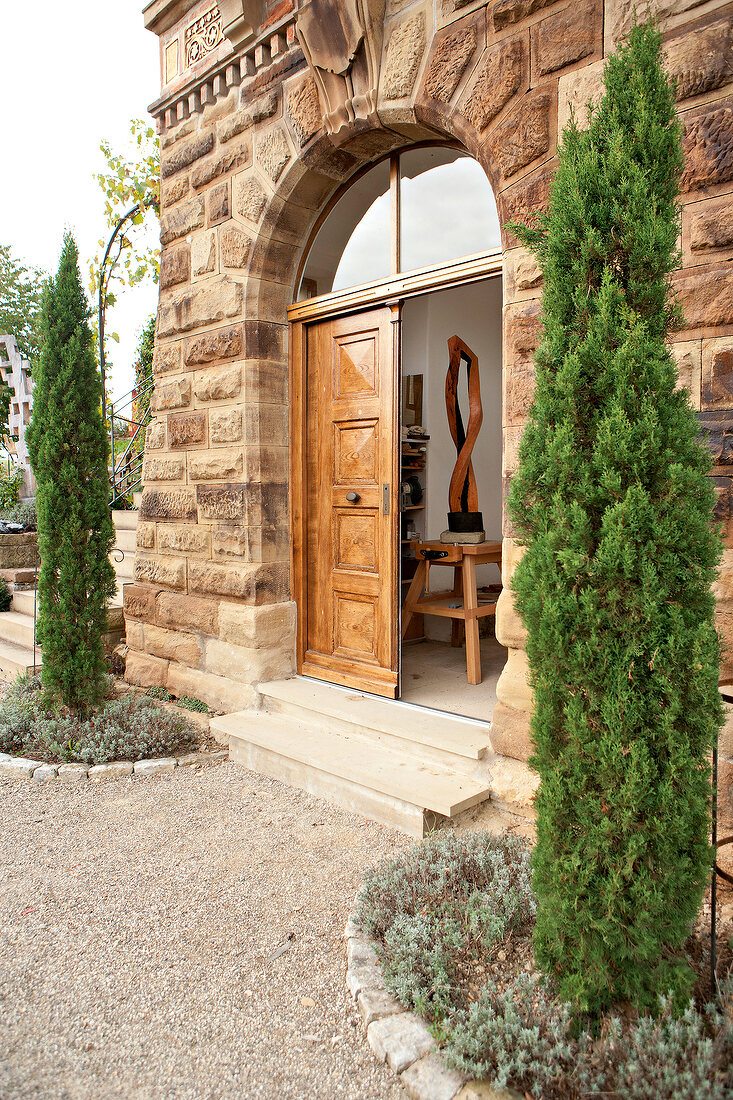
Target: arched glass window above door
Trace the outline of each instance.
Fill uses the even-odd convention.
[[[327,213],[310,247],[297,298],[302,300],[382,280],[401,273],[449,263],[463,257],[498,252],[501,248],[500,228],[493,191],[481,166],[466,154],[449,146],[425,146],[412,148],[378,163],[350,184]]]

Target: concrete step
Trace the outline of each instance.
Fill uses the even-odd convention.
[[[110,557],[118,582],[131,582],[134,578],[134,553],[126,552],[124,557],[120,562],[115,556],[114,551]]]
[[[115,528],[118,532],[122,530],[135,530],[137,525],[138,515],[138,510],[121,510],[115,509],[111,511]]]
[[[396,751],[367,737],[325,729],[315,716],[311,723],[283,714],[244,711],[211,719],[211,728],[228,737],[231,757],[251,770],[262,773],[334,802],[350,810],[397,827],[413,836],[422,836],[435,816],[450,817],[489,798],[490,791],[486,781],[418,761],[413,755]]]
[[[0,641],[0,674],[7,680],[12,680],[20,674],[33,670],[33,650],[24,646],[19,646],[8,642]],[[40,672],[42,657],[40,649],[36,649],[36,667]]]
[[[134,553],[136,549],[136,545],[137,533],[135,529],[116,529],[115,547],[127,553]]]
[[[34,610],[34,600],[35,594],[33,590],[17,591],[13,594],[11,611],[7,613],[0,613],[0,625],[4,621],[5,615],[15,613],[23,619],[27,619],[32,634],[32,626]],[[108,630],[113,631],[124,630],[124,619],[122,609],[122,593],[120,588],[119,593],[111,600],[107,610],[108,622]]]
[[[314,722],[337,733],[355,732],[400,751],[410,753],[432,763],[470,773],[490,753],[489,724],[397,701],[383,699],[373,695],[301,677],[294,678],[261,684],[258,689],[264,695],[266,710]]]
[[[34,622],[32,614],[28,615],[20,613],[14,609],[0,614],[0,642],[6,642],[12,645],[24,647],[32,650],[34,642]]]

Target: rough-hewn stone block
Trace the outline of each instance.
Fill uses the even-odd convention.
[[[165,447],[166,443],[166,429],[165,422],[161,420],[154,420],[147,426],[145,437],[145,450],[147,451],[160,449]]]
[[[195,229],[203,226],[205,217],[205,204],[202,196],[163,215],[161,219],[161,245],[164,247],[181,238],[186,236]]]
[[[244,412],[244,439],[247,444],[274,444],[287,447],[289,440],[288,417],[288,410],[286,405],[262,404],[246,404]]]
[[[685,165],[681,186],[683,191],[690,191],[733,180],[733,105],[728,102],[722,106],[710,105],[692,113],[684,128],[683,145]]]
[[[534,93],[524,97],[520,103],[498,124],[491,137],[491,145],[504,177],[510,177],[533,160],[549,151],[550,143],[550,115],[551,97],[545,93]]]
[[[698,414],[702,437],[711,454],[714,465],[720,466],[733,464],[733,413],[726,410],[718,410],[708,411],[704,410]],[[717,519],[728,519],[728,513],[722,514],[718,508]],[[725,487],[729,483],[725,478]]]
[[[212,635],[218,634],[218,622],[219,602],[198,597],[163,591],[158,593],[155,602],[155,620],[158,625],[176,629],[193,630]]]
[[[534,71],[540,76],[547,75],[593,54],[597,43],[600,49],[600,7],[596,3],[584,9],[582,16],[574,5],[544,19],[532,28],[532,51]]]
[[[153,370],[154,374],[176,372],[180,367],[180,352],[181,346],[179,342],[155,346],[153,361]]]
[[[189,564],[189,591],[195,594],[210,594],[239,599],[254,604],[266,604],[276,602],[286,598],[288,594],[288,573],[287,566],[275,563],[234,565],[191,560]]]
[[[385,99],[399,99],[407,97],[412,93],[426,46],[426,23],[424,10],[399,23],[393,30],[388,39],[382,83],[382,93]]]
[[[158,533],[158,551],[163,554],[172,553],[201,554],[208,556],[210,547],[210,533],[208,529],[197,524],[176,525],[172,524],[161,524]]]
[[[220,232],[220,260],[222,267],[241,269],[247,265],[252,247],[252,240],[247,234],[233,227],[227,227]]]
[[[687,328],[706,328],[733,323],[733,275],[725,265],[718,264],[677,272],[673,278],[673,283]]]
[[[533,750],[530,728],[531,712],[516,709],[501,702],[496,703],[492,717],[490,736],[491,745],[495,752],[515,760],[527,761],[532,754]]]
[[[156,411],[162,411],[170,409],[183,408],[189,406],[191,402],[191,382],[189,378],[179,378],[167,382],[157,381],[154,389],[152,403]]]
[[[216,561],[223,561],[236,560],[246,562],[251,561],[249,536],[250,528],[241,526],[233,526],[229,527],[215,528],[212,532],[212,558]]]
[[[205,333],[186,342],[184,354],[184,361],[187,366],[194,366],[209,363],[221,359],[236,358],[242,355],[243,344],[242,329],[240,325]]]
[[[496,637],[499,644],[508,648],[525,649],[527,640],[527,631],[516,609],[515,598],[511,587],[505,587],[500,594],[496,611]]]
[[[729,82],[733,73],[733,21],[729,17],[716,21],[707,26],[685,31],[665,45],[667,71],[676,82],[676,97],[678,101],[708,92]]]
[[[212,150],[214,145],[214,135],[213,130],[199,134],[190,141],[181,145],[168,155],[163,157],[161,163],[161,176],[165,179],[187,167]]]
[[[267,199],[264,191],[256,176],[250,172],[235,177],[233,182],[234,196],[234,211],[236,215],[256,224],[260,221],[266,205]]]
[[[213,180],[234,170],[243,168],[251,162],[251,154],[249,144],[245,144],[233,149],[227,150],[219,156],[210,160],[200,163],[193,171],[191,177],[191,185],[196,190],[206,186]]]
[[[159,627],[147,623],[144,628],[145,646],[146,652],[163,659],[175,661],[193,668],[198,667],[202,657],[203,649],[197,638],[192,634]]]
[[[236,644],[213,638],[207,641],[204,659],[204,666],[206,671],[215,675],[226,676],[243,683],[255,683],[290,677],[293,673],[294,663],[294,639],[281,639],[279,643],[270,648],[245,648]]]
[[[694,408],[699,409],[701,404],[701,340],[679,342],[671,345],[670,350],[676,364],[678,375],[677,389],[684,388],[688,390]]]
[[[702,386],[701,403],[703,408],[733,408],[733,337],[703,341],[702,350]]]
[[[499,31],[510,25],[517,23],[554,2],[554,0],[497,0],[493,7],[491,14],[494,30]]]
[[[304,146],[323,126],[323,122],[318,92],[315,81],[309,77],[288,88],[286,96],[287,109],[291,124],[300,145]]]
[[[156,481],[185,481],[186,469],[185,460],[181,457],[159,457],[147,456],[144,461],[143,472],[143,479],[145,483]]]
[[[558,134],[562,133],[570,121],[571,109],[579,128],[586,129],[589,123],[588,112],[588,102],[598,102],[603,92],[602,77],[605,63],[602,59],[575,71],[561,76],[558,83]]]
[[[426,96],[448,103],[453,97],[475,51],[478,43],[477,29],[473,25],[445,34],[438,42],[426,69],[423,90]]]
[[[222,601],[219,607],[219,633],[223,640],[245,647],[273,647],[283,638],[294,639],[296,618],[296,606],[294,602],[290,602],[260,606],[252,606]]]
[[[161,205],[164,210],[176,203],[189,194],[190,188],[188,177],[182,177],[161,188],[162,192]]]
[[[219,323],[239,315],[242,310],[242,286],[228,279],[221,279],[215,282],[198,285],[182,297],[179,302],[179,326],[182,332]]]
[[[140,510],[140,518],[151,520],[175,520],[196,519],[195,495],[193,489],[181,488],[161,490],[146,487],[143,491],[143,495]]]
[[[225,367],[210,368],[206,371],[197,372],[194,376],[194,393],[197,399],[202,402],[230,400],[240,395],[242,388],[242,370],[239,364]]]
[[[285,405],[288,400],[288,371],[286,362],[270,362],[263,360],[250,360],[245,364],[244,381],[244,394],[247,407],[252,403],[261,403]]]
[[[156,593],[154,588],[148,588],[133,584],[124,584],[123,589],[123,605],[125,618],[147,621],[152,621],[155,613],[155,597]]]
[[[180,449],[205,445],[207,437],[207,411],[192,411],[187,413],[177,414],[169,414],[168,419],[168,433],[169,445],[171,449]]]
[[[144,557],[138,554],[135,559],[134,574],[136,582],[162,586],[177,589],[186,589],[186,561],[182,559],[155,557]]]
[[[543,165],[526,178],[500,194],[497,200],[500,207],[500,220],[503,225],[510,222],[525,222],[533,225],[538,213],[546,209],[549,196],[550,183],[554,169],[551,165]],[[505,231],[506,239],[506,248],[514,247],[518,242],[510,231]]]
[[[522,649],[508,649],[507,660],[496,686],[497,699],[508,707],[522,711],[531,712],[534,706],[533,693],[529,683],[529,668],[527,655]]]
[[[483,131],[513,97],[519,89],[522,82],[524,66],[524,46],[521,38],[500,43],[487,52],[484,57],[462,108],[464,115],[479,132]]]
[[[145,688],[156,686],[165,686],[167,681],[168,661],[144,653],[128,650],[125,666],[125,680],[133,685]]]
[[[236,484],[228,483],[220,485],[200,484],[196,486],[196,497],[201,519],[217,521],[221,523],[235,523],[241,525],[246,521],[246,487],[242,484]]]
[[[730,249],[733,245],[733,218],[731,214],[731,196],[726,196],[721,199],[692,204],[692,209],[688,208],[690,220],[690,247],[693,252],[697,252],[721,248]]]
[[[233,138],[258,123],[264,121],[277,113],[279,102],[277,92],[271,92],[253,104],[247,101],[246,107],[222,122],[217,129],[220,143],[225,144]],[[250,88],[243,88],[242,95],[249,97],[251,93]]]
[[[191,481],[226,479],[242,476],[244,464],[242,451],[222,450],[212,450],[205,453],[190,453],[188,457],[188,474]]]
[[[256,158],[258,163],[267,176],[276,184],[291,158],[291,152],[283,127],[278,125],[258,138],[256,142]]]
[[[208,216],[207,225],[210,227],[221,223],[231,217],[230,187],[230,182],[226,181],[210,189],[208,193]]]
[[[212,409],[209,414],[210,438],[212,443],[239,442],[243,437],[242,411],[239,407],[230,409]]]
[[[289,469],[288,458],[288,449],[284,447],[267,446],[260,444],[249,446],[245,450],[245,478],[248,483],[262,482],[268,484],[275,482],[281,482],[287,479]]]
[[[257,695],[254,688],[249,685],[238,683],[226,677],[216,676],[210,673],[190,669],[186,666],[171,662],[169,666],[166,686],[171,693],[180,698],[185,695],[200,698],[212,709],[227,713],[234,711],[253,708],[257,701]]]
[[[138,522],[136,530],[136,546],[140,549],[152,549],[155,545],[155,524],[152,523]]]
[[[189,281],[190,277],[190,247],[186,245],[165,250],[161,256],[159,282],[160,288],[165,289]]]
[[[197,277],[215,272],[216,268],[216,234],[213,230],[199,234],[195,234],[192,239],[191,248],[191,262],[192,276]]]

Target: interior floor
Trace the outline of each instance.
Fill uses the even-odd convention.
[[[466,655],[464,646],[452,647],[449,642],[429,640],[402,645],[402,689],[400,697],[403,701],[481,720],[487,723],[491,721],[496,701],[496,685],[506,661],[507,651],[492,635],[480,640],[482,672],[482,682],[477,685],[468,685],[466,671]]]

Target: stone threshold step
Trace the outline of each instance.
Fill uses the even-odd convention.
[[[32,627],[34,611],[34,589],[13,593],[11,611],[7,613],[0,613],[0,627],[6,614],[14,613],[28,621],[32,633]],[[112,599],[107,609],[108,631],[124,630],[124,620],[122,608],[122,597],[121,592]],[[37,615],[37,602],[35,607]]]
[[[115,527],[118,531],[125,530],[135,530],[138,522],[138,510],[133,510],[113,509],[112,514],[113,522]]]
[[[490,793],[486,783],[463,774],[457,774],[433,765],[422,764],[413,756],[399,752],[358,735],[333,732],[316,724],[273,713],[245,711],[211,719],[211,727],[229,736],[233,758],[238,759],[237,750],[248,743],[299,766],[302,780],[309,771],[320,772],[349,784],[354,784],[414,807],[420,812],[426,809],[447,818],[487,799]],[[304,789],[311,789],[294,776],[292,767],[289,778],[282,774],[284,780]]]
[[[0,641],[0,672],[14,678],[18,675],[34,669],[33,648]],[[39,671],[42,664],[41,649],[36,648],[36,666]]]
[[[490,725],[398,701],[388,700],[366,693],[301,677],[259,684],[258,690],[273,707],[293,714],[297,709],[306,712],[301,716],[308,721],[322,721],[324,716],[356,731],[362,730],[385,735],[462,758],[467,762],[477,763],[490,753]]]
[[[32,648],[34,643],[34,616],[21,613],[14,609],[0,613],[0,640],[16,645]]]

